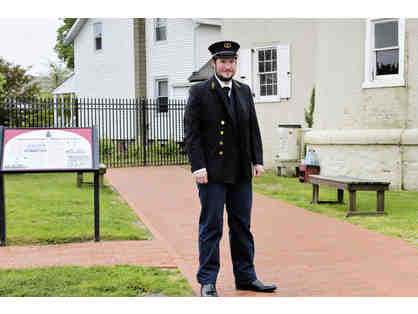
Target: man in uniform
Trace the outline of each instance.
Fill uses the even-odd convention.
[[[201,206],[199,225],[199,265],[197,279],[201,286],[201,296],[217,296],[216,281],[220,266],[219,251],[219,242],[222,236],[224,206],[227,205],[230,245],[236,289],[264,292],[273,292],[277,286],[264,284],[257,279],[254,267],[254,242],[250,227],[252,200],[252,177],[259,177],[264,173],[263,162],[262,143],[251,91],[249,87],[232,79],[236,71],[236,61],[239,44],[232,41],[221,41],[213,44],[209,47],[212,57],[212,65],[216,72],[212,78],[191,87],[184,117],[185,143],[191,164],[192,172],[197,184]]]

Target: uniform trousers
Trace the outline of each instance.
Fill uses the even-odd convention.
[[[235,282],[243,284],[249,283],[257,279],[253,263],[254,257],[254,242],[252,234],[250,231],[252,198],[252,182],[247,183],[225,184],[210,183],[204,184],[198,184],[199,196],[201,204],[201,212],[199,220],[199,266],[197,274],[197,281],[201,284],[215,284],[220,267],[219,242],[222,236],[223,224],[224,206],[226,206],[228,217],[230,246]]]

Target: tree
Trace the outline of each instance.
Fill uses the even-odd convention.
[[[3,89],[4,84],[5,86],[6,80],[3,74],[1,72],[0,74],[0,98],[4,96]]]
[[[315,108],[315,88],[313,88],[310,100],[309,111],[305,109],[304,108],[305,120],[309,128],[312,128],[314,122],[313,120],[313,116]]]
[[[74,69],[74,48],[73,43],[69,44],[64,44],[64,40],[72,26],[76,22],[77,18],[60,18],[64,23],[57,31],[57,42],[54,48],[58,55],[58,58],[65,62],[68,68],[72,70]]]
[[[3,81],[2,86],[4,96],[12,98],[17,97],[31,97],[39,95],[40,93],[39,83],[36,81],[35,77],[27,73],[30,68],[26,69],[18,65],[14,65],[0,57],[0,74],[4,77]]]
[[[39,83],[34,76],[27,73],[30,68],[26,69],[19,65],[15,65],[7,61],[0,57],[0,83],[2,92],[0,92],[0,96],[11,98],[29,98],[40,95],[40,90]],[[10,126],[11,120],[13,120],[14,125],[27,125],[27,115],[24,108],[22,108],[16,105],[8,106],[3,103],[0,103],[0,125]]]
[[[62,64],[49,61],[48,63],[48,67],[49,69],[47,74],[39,77],[40,82],[43,92],[50,93],[56,88],[71,75],[71,72]]]

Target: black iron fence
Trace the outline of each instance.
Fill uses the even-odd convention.
[[[184,136],[183,119],[186,100],[171,100],[164,98],[152,100],[148,99],[78,98],[62,98],[52,99],[48,98],[12,99],[0,99],[0,125],[17,128],[40,128],[50,127],[57,128],[84,127],[97,126],[100,138],[100,160],[109,167],[125,167],[134,166],[188,164],[188,157],[184,150]]]

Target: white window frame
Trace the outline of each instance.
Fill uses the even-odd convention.
[[[390,87],[405,86],[404,68],[405,52],[405,18],[400,18],[398,19],[368,19],[366,22],[365,56],[365,62],[364,81],[361,88],[371,88]],[[399,69],[398,74],[394,75],[384,75],[376,76],[375,64],[374,39],[374,26],[376,23],[389,22],[392,21],[398,21],[398,29]]]
[[[163,43],[167,41],[168,25],[167,27],[168,21],[167,17],[164,24],[159,23],[159,19],[155,18],[154,21],[154,42],[157,43]],[[165,39],[159,40],[157,40],[157,28],[163,26],[165,27]]]
[[[270,45],[266,46],[259,46],[251,49],[252,60],[251,64],[252,68],[252,73],[254,73],[253,79],[253,83],[255,96],[255,102],[280,102],[280,91],[279,87],[280,81],[279,76],[280,78],[279,71],[279,45]],[[258,54],[259,50],[272,49],[276,49],[276,71],[277,79],[276,77],[277,83],[277,95],[261,96],[260,93],[261,93],[260,88],[260,83],[259,79],[260,77],[259,73]]]
[[[94,51],[97,52],[103,51],[103,23],[101,22],[97,22],[93,23],[93,43]],[[100,49],[97,49],[96,43],[96,39],[99,38],[100,38],[101,45]],[[97,36],[96,31],[96,25],[100,25],[100,36]]]
[[[169,103],[169,82],[167,77],[163,77],[159,78],[156,78],[155,81],[155,95],[157,106],[157,113],[160,114],[167,114],[168,112],[169,106],[168,101]],[[167,84],[167,96],[160,96],[159,93],[159,83],[162,82],[166,82]],[[160,111],[159,98],[162,97],[167,97],[167,111]]]

